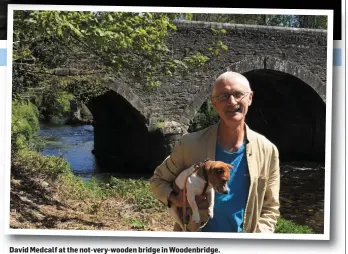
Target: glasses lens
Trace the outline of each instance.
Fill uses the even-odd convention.
[[[230,96],[232,95],[235,100],[241,100],[247,93],[248,92],[235,91],[234,92],[230,94],[228,93],[224,93],[217,96],[218,100],[221,101],[225,101],[229,100]]]
[[[243,97],[245,93],[243,92],[235,91],[237,92],[235,92],[232,94],[235,99],[239,99]]]
[[[225,101],[229,99],[230,95],[226,93],[224,94],[220,94],[218,98],[219,98],[220,101]]]

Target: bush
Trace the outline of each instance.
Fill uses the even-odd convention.
[[[14,100],[12,103],[12,109],[11,132],[11,136],[12,150],[15,151],[24,147],[29,146],[29,143],[36,134],[39,129],[39,112],[35,105],[29,102],[23,101]]]
[[[15,170],[19,169],[28,173],[31,172],[31,173],[43,175],[53,180],[57,179],[61,174],[73,174],[70,168],[70,164],[63,158],[54,156],[45,156],[33,150],[27,148],[23,148],[18,150],[16,154],[12,157],[12,166]]]
[[[60,118],[69,116],[70,111],[70,102],[73,98],[73,95],[69,93],[62,91],[56,91],[58,92],[46,94],[43,98],[40,107],[40,111],[41,115],[45,118],[43,119],[48,122],[54,117]]]

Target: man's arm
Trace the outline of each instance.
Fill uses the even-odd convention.
[[[172,184],[173,182],[184,167],[184,158],[183,154],[184,154],[182,142],[182,138],[180,141],[176,143],[171,154],[155,169],[154,174],[149,181],[151,190],[155,197],[164,204],[168,206],[169,202],[168,201],[169,196],[171,195],[173,191]]]
[[[265,196],[260,218],[259,219],[256,232],[265,233],[274,233],[277,220],[280,214],[279,209],[280,205],[279,201],[280,179],[279,153],[277,148],[273,145],[273,149],[270,162],[270,167],[269,176],[267,184]]]

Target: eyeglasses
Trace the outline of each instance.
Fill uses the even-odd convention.
[[[234,100],[238,102],[242,100],[246,95],[250,93],[250,92],[235,91],[231,93],[223,93],[216,96],[211,97],[213,98],[217,98],[220,102],[225,102],[229,100],[231,95],[232,97],[233,95]]]

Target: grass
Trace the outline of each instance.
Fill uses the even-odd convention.
[[[98,200],[102,199],[107,200],[107,197],[113,196],[123,200],[126,204],[133,204],[132,209],[132,213],[141,213],[151,215],[152,212],[162,212],[164,217],[166,212],[166,207],[156,199],[155,199],[150,191],[149,184],[146,179],[130,179],[112,178],[110,183],[106,184],[107,188],[103,188],[99,187],[104,183],[99,183],[94,179],[85,186],[92,193],[99,193]],[[296,234],[312,234],[314,233],[309,227],[300,225],[283,218],[279,218],[275,233]],[[149,229],[149,215],[142,218],[134,217],[131,216],[126,218],[126,221],[132,229],[143,230]],[[100,208],[102,206],[96,206]]]
[[[314,233],[309,227],[305,226],[299,225],[291,221],[283,219],[284,218],[279,218],[278,222],[277,223],[275,233],[292,234],[314,234]]]
[[[62,158],[51,156],[44,156],[37,152],[29,150],[21,150],[12,160],[11,203],[11,228],[37,228],[107,230],[172,231],[173,222],[167,214],[166,207],[153,196],[147,179],[133,179],[113,177],[107,182],[98,180],[94,178],[86,183],[79,177],[75,176],[69,168],[69,164]],[[314,232],[309,228],[280,217],[276,227],[276,233],[297,234],[311,234]],[[46,187],[42,187],[42,182],[47,182]]]

